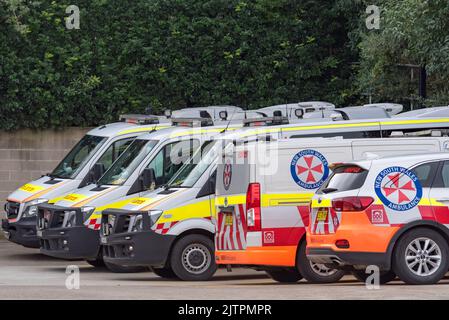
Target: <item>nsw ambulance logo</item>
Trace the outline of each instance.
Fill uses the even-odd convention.
[[[317,151],[308,149],[310,150],[303,150],[296,154],[293,158],[290,165],[290,169],[293,180],[301,187],[307,189],[318,189],[327,178],[329,174],[328,162],[324,156]]]
[[[422,197],[422,187],[415,173],[403,167],[393,166],[395,167],[390,167],[383,170],[379,173],[375,180],[374,186],[376,194],[385,206],[393,210],[400,211],[405,211],[413,208],[418,204]]]
[[[230,186],[232,178],[232,166],[230,162],[227,162],[224,167],[223,174],[223,185],[225,190],[228,190]]]

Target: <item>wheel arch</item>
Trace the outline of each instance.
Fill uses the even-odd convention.
[[[174,247],[177,242],[181,239],[188,235],[195,234],[200,234],[205,236],[209,238],[214,243],[214,227],[211,221],[206,219],[190,219],[188,220],[182,221],[175,225],[169,232],[169,234],[177,236],[176,237],[170,246],[170,248],[167,257],[166,266],[170,266],[170,258]]]
[[[405,225],[398,230],[392,238],[388,246],[387,251],[386,267],[391,270],[392,263],[393,253],[397,243],[405,234],[412,230],[419,228],[424,228],[431,229],[437,232],[445,238],[449,245],[449,228],[435,221],[431,220],[418,220],[409,223]]]

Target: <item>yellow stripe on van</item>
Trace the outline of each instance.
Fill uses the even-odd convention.
[[[321,199],[320,203],[319,201],[318,203],[318,199],[312,199],[311,203],[311,207],[314,208],[327,207],[331,207],[331,199]]]
[[[31,184],[26,184],[19,188],[19,190],[31,193],[37,192],[42,190],[46,188],[45,187]]]
[[[193,128],[193,129],[186,131],[179,132],[175,132],[170,135],[170,138],[185,136],[198,134],[211,133],[219,133],[224,131],[226,129],[224,128],[212,128],[208,129],[200,128]],[[230,131],[238,129],[240,127],[231,127],[227,129],[226,130],[226,131]]]
[[[71,202],[75,202],[80,201],[86,198],[87,198],[87,196],[82,194],[67,194],[69,195],[65,195],[62,199],[63,200]]]
[[[449,118],[442,118],[438,119],[429,119],[409,120],[395,120],[381,121],[380,124],[383,125],[389,125],[408,124],[420,124],[433,123],[437,123],[441,122],[442,123],[449,122]]]
[[[205,200],[179,207],[178,207],[164,211],[162,215],[156,223],[162,223],[189,219],[198,218],[205,218],[215,214],[215,207],[211,207],[209,200]]]
[[[242,137],[265,133],[273,133],[295,131],[302,131],[322,129],[335,129],[351,127],[363,127],[389,125],[412,124],[449,123],[449,118],[443,118],[439,119],[428,119],[406,120],[390,120],[374,122],[352,123],[347,123],[344,121],[335,124],[323,125],[305,125],[290,127],[280,127],[265,129],[260,128],[245,132],[240,135]]]
[[[103,210],[110,209],[121,209],[125,206],[129,204],[136,205],[136,206],[144,204],[147,202],[150,202],[156,200],[152,198],[142,198],[138,197],[136,198],[132,198],[115,202],[98,207],[95,211],[89,218],[89,220],[96,219],[100,218]]]
[[[262,207],[277,206],[293,206],[300,205],[309,204],[314,194],[315,193],[293,193],[291,194],[263,194],[262,196],[261,203]]]
[[[124,130],[119,132],[118,134],[120,135],[132,133],[147,132],[154,130],[158,130],[171,127],[170,125],[166,125],[162,126],[157,126],[150,128],[149,127],[143,128],[137,128]]]
[[[288,193],[284,194],[262,194],[261,199],[261,207],[280,206],[294,206],[298,205],[309,204],[310,201],[314,194],[314,193]],[[246,195],[234,195],[230,196],[224,196],[216,197],[215,202],[215,206],[225,206],[225,202],[227,206],[247,203],[246,202]]]
[[[239,204],[245,204],[246,202],[246,195],[234,195],[230,196],[223,196],[215,197],[215,205],[218,206],[225,206],[225,202],[228,206]]]
[[[53,204],[63,199],[64,197],[64,195],[57,197],[49,200],[48,202],[49,204]]]

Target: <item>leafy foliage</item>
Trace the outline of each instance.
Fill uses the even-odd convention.
[[[379,5],[382,9],[380,31],[363,31],[360,44],[361,60],[358,79],[359,89],[363,92],[370,92],[376,99],[395,100],[403,100],[410,99],[430,105],[447,105],[449,100],[449,90],[447,84],[449,80],[449,62],[447,58],[449,53],[449,3],[445,0],[404,0],[394,1],[382,0]],[[410,65],[425,66],[428,76],[428,101],[419,101],[417,94],[419,70],[409,67]]]
[[[138,0],[129,1],[113,0],[77,0],[76,4],[80,9],[80,30],[66,30],[65,25],[65,8],[71,4],[68,0],[60,1],[2,0],[0,4],[0,128],[11,129],[22,127],[37,128],[94,125],[111,121],[124,112],[141,112],[150,105],[159,112],[163,109],[220,104],[232,104],[254,108],[280,103],[312,99],[328,100],[338,104],[346,104],[356,100],[353,90],[352,65],[358,58],[357,48],[351,47],[350,33],[363,10],[359,1],[345,0],[307,0],[303,1],[283,0]]]

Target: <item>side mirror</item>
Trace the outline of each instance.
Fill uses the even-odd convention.
[[[105,170],[104,164],[100,163],[95,163],[91,170],[92,178],[93,182],[97,182],[103,174],[104,174]]]
[[[142,190],[154,190],[156,187],[156,177],[155,172],[153,168],[145,168],[141,174]]]
[[[295,116],[300,119],[303,118],[304,114],[304,110],[299,108],[300,109],[295,109]]]
[[[165,117],[167,118],[171,118],[172,116],[172,111],[170,109],[166,109],[164,112]]]
[[[219,112],[219,118],[222,120],[227,120],[228,116],[228,112],[225,110],[223,110]]]

